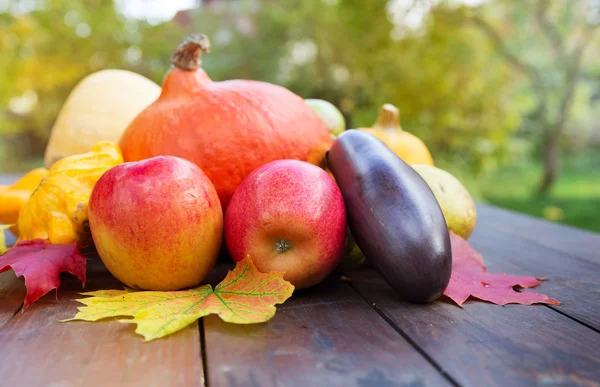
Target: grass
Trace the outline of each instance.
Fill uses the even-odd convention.
[[[537,198],[535,194],[535,188],[540,179],[542,171],[541,166],[529,164],[505,169],[499,171],[478,181],[479,192],[482,199],[490,204],[558,222],[593,231],[600,233],[600,155],[589,155],[571,156],[564,161],[560,176],[547,198]]]

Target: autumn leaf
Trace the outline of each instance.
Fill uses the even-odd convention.
[[[106,290],[81,294],[92,297],[76,300],[84,305],[74,317],[65,321],[81,320],[88,321],[96,321],[104,318],[130,316],[130,319],[119,319],[118,322],[138,324],[135,332],[143,336],[146,342],[157,339],[178,331],[202,317],[211,314],[218,314],[224,321],[241,324],[246,324],[266,322],[274,316],[276,309],[274,305],[282,303],[290,297],[294,289],[293,285],[284,280],[282,272],[261,273],[256,269],[251,259],[247,258],[237,264],[233,271],[229,271],[225,279],[213,289],[209,284],[190,290],[163,292],[159,291]]]
[[[526,288],[531,288],[540,284],[544,279],[540,278],[521,276],[512,276],[504,274],[490,274],[484,265],[482,256],[467,242],[451,232],[451,243],[453,263],[450,282],[443,294],[461,306],[470,296],[500,305],[512,303],[531,305],[535,303],[560,304],[557,300],[541,294],[530,292],[516,292],[513,287]]]
[[[143,336],[148,341],[179,331],[200,318],[211,313],[204,301],[213,293],[210,285],[205,285],[194,289],[182,291],[143,291],[121,290],[105,290],[83,293],[81,294],[92,297],[76,300],[86,306],[78,308],[79,312],[72,318],[63,321],[81,320],[88,321],[95,321],[109,317],[120,317],[131,316],[131,319],[119,319],[118,322],[138,324],[135,332]]]
[[[207,299],[214,311],[226,322],[241,324],[248,324],[267,321],[273,317],[276,311],[275,304],[281,304],[291,296],[294,289],[293,285],[287,281],[283,280],[283,272],[260,273],[255,267],[251,259],[247,258],[236,265],[233,271],[229,271],[225,279],[217,285],[212,296]]]
[[[25,309],[38,299],[52,290],[56,289],[60,286],[59,274],[66,271],[74,275],[81,280],[84,287],[86,279],[86,259],[80,252],[76,243],[70,244],[50,244],[45,240],[38,239],[18,242],[15,246],[9,249],[4,255],[0,256],[0,273],[13,269],[17,277],[24,276],[27,292],[23,307]]]
[[[8,249],[7,249],[5,237],[5,230],[6,230],[13,226],[14,225],[0,225],[0,255],[4,254]]]

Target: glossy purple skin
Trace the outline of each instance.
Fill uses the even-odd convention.
[[[339,135],[327,155],[327,162],[342,192],[348,215],[348,224],[359,247],[371,263],[404,300],[415,302],[430,302],[440,297],[449,282],[452,264],[450,238],[443,214],[433,193],[419,174],[397,156],[382,142],[371,134],[356,130],[349,130]]]

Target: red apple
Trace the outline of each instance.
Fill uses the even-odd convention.
[[[175,290],[199,284],[214,266],[222,240],[223,218],[220,202],[214,186],[201,169],[191,162],[172,156],[162,156],[141,161],[122,164],[110,169],[98,180],[91,194],[88,210],[91,233],[100,257],[110,272],[124,284],[134,289],[157,290]]]
[[[294,160],[279,160],[264,165],[253,172],[242,182],[233,195],[225,215],[225,240],[230,253],[235,262],[250,256],[259,271],[265,272],[278,271],[285,272],[284,278],[289,281],[297,288],[304,288],[317,284],[330,274],[338,264],[344,250],[346,231],[346,213],[341,192],[332,177],[321,168],[305,162]]]

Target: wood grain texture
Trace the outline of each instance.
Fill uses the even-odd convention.
[[[570,256],[553,248],[531,243],[530,241],[510,232],[500,231],[486,222],[476,227],[471,240],[472,245],[482,253],[486,264],[490,272],[535,276],[548,278],[537,290],[561,301],[561,305],[550,306],[600,331],[600,264],[575,256]]]
[[[14,271],[10,270],[0,274],[0,328],[15,315],[21,307],[22,304],[25,297],[26,291],[23,281],[17,278]]]
[[[277,315],[267,323],[247,326],[223,323],[217,316],[204,317],[204,326],[208,386],[396,386],[449,385],[447,381],[408,343],[345,283],[329,281],[312,289],[296,292],[292,298],[278,308]]]
[[[568,226],[561,225],[526,215],[482,204],[477,204],[478,220],[478,226],[483,224],[518,235],[527,240],[532,244],[542,245],[570,255],[574,255],[593,262],[600,263],[600,234],[594,233]]]
[[[57,301],[54,294],[43,297],[22,313],[17,314],[0,331],[0,384],[8,386],[145,386],[200,386],[204,383],[198,325],[194,324],[165,339],[144,343],[141,337],[135,334],[133,325],[119,323],[115,321],[60,323],[59,319],[72,317],[76,312],[77,303],[72,300],[78,297],[77,292],[81,291],[81,284],[74,276],[61,276],[62,283]],[[108,289],[118,289],[123,287],[103,267],[99,260],[89,262],[87,290]]]
[[[544,306],[530,306],[510,305],[503,307],[481,302],[468,302],[461,308],[449,302],[438,302],[428,305],[409,304],[400,300],[382,279],[353,282],[353,286],[384,315],[409,337],[458,383],[465,386],[567,386],[591,386],[600,381],[600,334]]]

